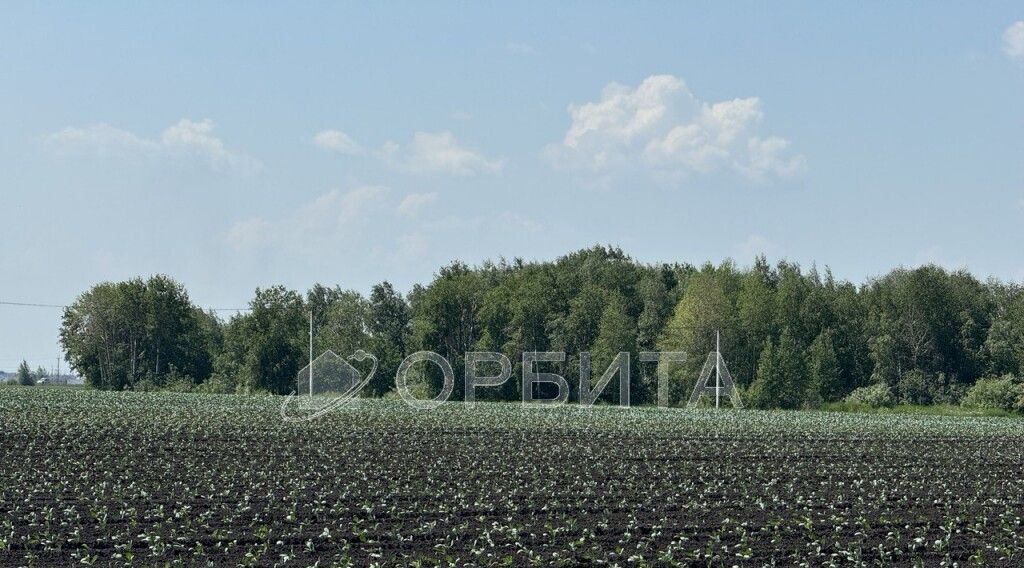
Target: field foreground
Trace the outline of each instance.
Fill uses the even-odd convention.
[[[1024,449],[1024,421],[1000,418],[598,408],[525,409],[515,404],[446,405],[435,411],[416,411],[399,402],[362,401],[309,423],[285,423],[278,413],[281,398],[157,393],[110,393],[82,390],[1,388],[0,401],[0,565],[223,565],[406,565],[412,563],[474,565],[578,564],[663,565],[698,563],[734,565],[849,564],[966,563],[1019,565],[1024,559],[1022,456]]]

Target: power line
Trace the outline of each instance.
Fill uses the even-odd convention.
[[[73,306],[68,305],[39,303],[21,302],[5,301],[0,301],[0,305],[20,307],[46,308],[59,309],[66,309]],[[251,307],[239,308],[226,308],[222,307],[212,308],[199,308],[205,311],[224,312],[252,311]],[[104,309],[117,309],[113,307],[97,306],[92,306]]]
[[[28,303],[22,302],[18,302],[0,301],[0,305],[5,305],[25,307],[33,307],[56,308],[65,308],[69,306],[53,304]]]

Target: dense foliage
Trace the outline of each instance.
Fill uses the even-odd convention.
[[[514,364],[513,377],[520,376],[522,351],[566,351],[567,360],[549,367],[569,380],[572,400],[578,399],[581,352],[591,353],[593,373],[599,376],[620,350],[632,353],[632,403],[650,403],[656,399],[655,366],[638,360],[640,351],[683,351],[688,360],[669,369],[673,402],[685,400],[720,329],[723,352],[733,375],[754,406],[796,408],[842,399],[860,387],[883,384],[896,403],[957,403],[979,378],[1024,373],[1024,291],[1014,283],[982,282],[964,271],[951,272],[935,266],[897,270],[860,286],[784,261],[772,267],[761,257],[747,270],[733,265],[641,264],[614,248],[594,247],[547,262],[504,261],[473,267],[457,262],[442,268],[429,284],[415,286],[405,298],[386,282],[374,287],[368,299],[356,292],[318,285],[305,294],[279,287],[257,290],[248,310],[223,322],[192,305],[182,287],[164,276],[93,287],[66,311],[61,336],[69,361],[95,387],[118,389],[173,383],[204,383],[210,390],[289,392],[308,355],[308,313],[313,312],[317,353],[327,349],[346,355],[362,347],[381,358],[381,370],[368,390],[378,396],[393,387],[394,371],[407,353],[430,349],[450,359],[457,377],[463,376],[463,354],[470,351],[504,352]],[[518,398],[518,380],[480,391],[477,398]],[[422,378],[428,389],[438,389],[442,377],[430,370]],[[462,398],[462,381],[456,381],[454,398]],[[616,389],[608,388],[604,397],[614,403]]]
[[[962,402],[964,407],[982,409],[997,409],[1009,411],[1020,410],[1024,400],[1024,385],[1015,376],[1008,375],[1003,377],[982,379],[976,382],[967,393]]]
[[[279,397],[85,391],[3,387],[0,396],[0,564],[14,566],[583,566],[836,566],[840,565],[1021,566],[1024,543],[1020,458],[1024,421],[1001,418],[866,415],[811,412],[696,410],[565,406],[541,411],[516,404],[449,404],[430,412],[415,411],[399,401],[362,400],[310,423],[286,423],[278,416]]]
[[[33,386],[36,382],[37,378],[30,369],[26,361],[23,360],[19,366],[16,375],[16,383],[22,386]]]

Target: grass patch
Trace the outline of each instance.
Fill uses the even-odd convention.
[[[957,405],[943,404],[925,405],[902,404],[886,407],[876,407],[839,401],[825,404],[820,409],[829,412],[843,412],[877,414],[924,415],[967,416],[1012,417],[1020,417],[1017,413],[995,408],[967,408]]]

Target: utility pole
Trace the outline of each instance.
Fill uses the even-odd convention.
[[[314,380],[313,369],[314,356],[313,345],[313,313],[312,309],[309,313],[309,387],[309,394],[311,398],[313,395],[313,378]]]
[[[721,387],[720,382],[720,365],[722,358],[720,352],[720,331],[716,329],[716,354],[715,373],[716,377],[715,388],[715,395],[716,409],[719,409],[720,399],[720,391]]]
[[[740,401],[736,386],[725,359],[721,353],[721,347],[720,330],[716,330],[715,337],[715,349],[708,354],[692,392],[687,407],[692,408],[696,407],[702,397],[714,393],[715,405],[716,410],[721,407],[721,395],[722,389],[728,389],[732,405],[736,408],[743,408],[742,402]],[[713,373],[714,375],[714,386],[709,385]]]

